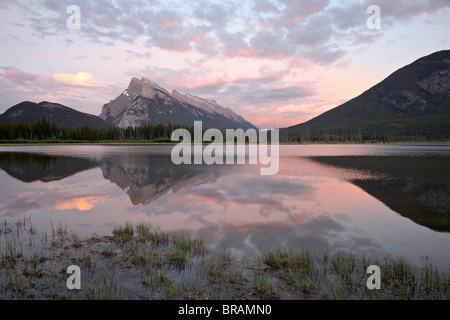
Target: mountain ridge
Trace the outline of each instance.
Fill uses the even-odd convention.
[[[107,129],[112,127],[112,125],[94,115],[82,112],[58,103],[55,103],[44,101],[37,103],[29,101],[24,101],[11,107],[2,114],[0,116],[0,124],[5,123],[17,124],[20,123],[27,123],[31,124],[36,122],[44,117],[51,123],[55,123],[59,127],[71,128],[75,129],[84,126],[101,129],[103,128]]]
[[[102,111],[99,117],[108,122],[120,128],[162,124],[167,125],[170,123],[180,125],[193,126],[195,120],[202,120],[204,128],[230,129],[241,128],[245,130],[251,128],[258,128],[249,122],[229,108],[226,108],[220,105],[214,100],[205,99],[189,94],[184,95],[175,90],[171,93],[145,77],[140,79],[133,77],[130,82],[129,87],[113,100],[103,106]]]
[[[189,94],[184,95],[175,90],[171,93],[154,82],[146,78],[138,79],[133,76],[127,89],[122,92],[118,97],[103,106],[101,114],[97,116],[81,112],[62,104],[43,101],[39,103],[28,101],[24,101],[13,106],[0,115],[0,124],[5,123],[15,124],[24,123],[35,123],[44,117],[51,123],[55,123],[59,127],[75,129],[84,126],[100,129],[117,127],[123,128],[152,125],[179,125],[192,127],[197,120],[203,121],[203,128],[232,129],[241,128],[245,130],[251,128],[258,128],[233,111],[220,105],[214,100],[205,99]]]
[[[405,135],[414,134],[420,135],[422,131],[428,131],[434,120],[430,120],[420,125],[411,125],[411,121],[426,117],[443,115],[445,121],[440,125],[446,127],[439,131],[445,133],[449,128],[448,121],[450,117],[450,50],[443,50],[418,59],[392,73],[383,80],[356,97],[306,122],[282,129],[291,139],[310,140],[313,136],[321,140],[331,139],[350,133],[370,138],[383,133],[390,126],[395,126],[395,121],[399,121],[400,133]],[[382,131],[379,127],[383,127]]]

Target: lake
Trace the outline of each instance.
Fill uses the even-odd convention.
[[[129,223],[146,223],[172,233],[184,232],[202,237],[210,252],[219,252],[228,247],[237,257],[257,255],[261,250],[281,247],[296,251],[305,248],[317,253],[343,251],[372,256],[399,255],[414,264],[420,264],[424,255],[443,268],[450,268],[450,145],[314,145],[280,146],[280,166],[278,174],[271,176],[261,176],[259,165],[173,165],[170,156],[172,146],[105,146],[97,145],[0,147],[0,217],[9,221],[30,217],[34,227],[45,232],[51,230],[51,226],[62,225],[81,236],[110,234],[115,225]]]

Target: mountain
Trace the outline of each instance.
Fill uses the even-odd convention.
[[[83,113],[63,105],[55,103],[45,102],[36,103],[27,101],[18,104],[10,108],[0,115],[0,123],[35,123],[44,117],[51,123],[55,123],[59,127],[72,128],[76,128],[84,126],[88,126],[94,128],[109,128],[113,126],[100,118],[91,114]]]
[[[282,136],[287,134],[291,139],[310,140],[314,137],[320,140],[332,140],[340,136],[351,135],[360,139],[376,139],[381,136],[391,135],[415,137],[421,136],[438,139],[443,137],[449,140],[450,124],[450,50],[437,52],[422,58],[398,70],[381,82],[363,93],[359,96],[307,122],[284,129]]]
[[[241,128],[245,130],[251,128],[257,128],[252,124],[245,120],[242,116],[238,115],[230,109],[220,106],[216,101],[203,99],[189,94],[183,95],[176,91],[170,93],[165,89],[153,82],[145,78],[140,80],[133,77],[127,89],[115,99],[104,105],[100,117],[106,121],[116,126],[121,128],[161,124],[166,125],[170,124],[183,125],[190,127],[194,126],[194,121],[199,120],[203,120],[203,128],[232,129]]]

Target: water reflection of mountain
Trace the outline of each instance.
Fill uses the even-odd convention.
[[[128,194],[133,205],[150,203],[171,190],[175,192],[184,188],[189,188],[203,184],[216,181],[218,177],[224,174],[224,170],[228,170],[230,166],[185,165],[177,166],[173,164],[169,155],[125,154],[108,155],[97,159],[92,159],[83,157],[65,156],[34,153],[0,152],[0,168],[13,177],[23,182],[32,182],[37,181],[48,182],[63,179],[83,171],[97,167],[101,168],[104,178],[116,184]]]
[[[222,166],[192,165],[183,165],[177,166],[172,163],[170,156],[154,155],[130,154],[117,156],[113,158],[103,160],[101,166],[102,171],[105,178],[116,184],[128,194],[133,205],[141,204],[148,204],[166,193],[170,190],[176,192],[181,189],[194,187],[205,183],[214,182],[223,174],[226,167]]]
[[[79,157],[61,156],[34,153],[16,152],[0,152],[0,168],[4,170],[9,175],[23,182],[31,182],[38,181],[47,182],[64,179],[77,173],[83,171],[97,167],[99,165],[98,161]]]
[[[417,223],[437,231],[450,232],[450,159],[446,157],[393,157],[371,156],[340,156],[338,157],[311,157],[310,159],[324,165],[361,171],[367,173],[370,179],[359,178],[347,179],[352,183],[358,186],[366,192],[380,200],[391,209],[403,216],[408,218]]]

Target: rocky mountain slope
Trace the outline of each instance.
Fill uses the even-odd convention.
[[[189,94],[183,95],[176,91],[170,93],[165,89],[153,82],[145,78],[140,80],[133,77],[127,89],[115,99],[104,105],[100,117],[110,123],[121,128],[160,124],[167,125],[170,123],[192,127],[194,125],[194,121],[199,120],[203,121],[203,128],[232,129],[241,128],[245,130],[249,128],[257,128],[252,124],[245,120],[242,116],[238,115],[230,109],[220,106],[216,101],[203,99]]]

